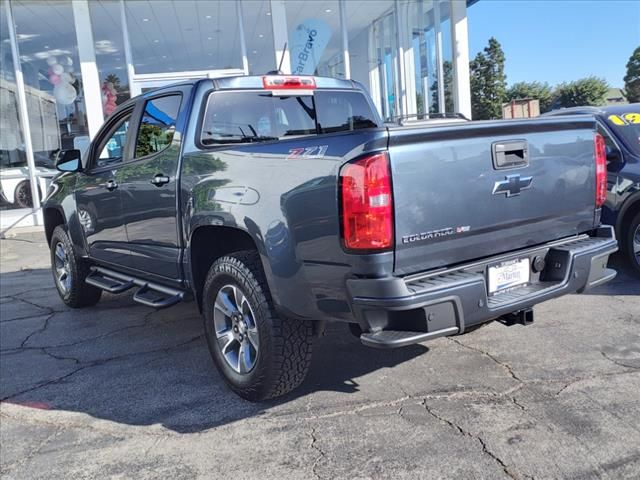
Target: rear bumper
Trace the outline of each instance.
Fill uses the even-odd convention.
[[[463,333],[467,328],[516,311],[528,309],[541,302],[570,293],[580,293],[613,279],[617,272],[607,267],[608,256],[618,250],[613,227],[604,226],[586,235],[582,235],[519,251],[446,270],[415,275],[403,278],[363,279],[349,279],[347,285],[355,316],[365,334],[361,338],[364,344],[383,348],[402,346],[441,336]],[[541,272],[532,272],[532,284],[490,297],[487,293],[486,271],[489,266],[500,262],[528,257],[533,261],[537,257],[544,257],[546,266]]]

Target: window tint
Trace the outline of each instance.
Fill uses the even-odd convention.
[[[138,132],[135,153],[136,158],[142,157],[162,151],[170,145],[173,139],[177,117],[179,112],[182,96],[178,94],[153,99],[146,102],[143,115]]]
[[[201,138],[202,145],[208,145],[275,140],[289,136],[308,135],[377,127],[377,118],[362,93],[339,91],[316,91],[313,96],[275,96],[265,92],[218,92],[211,95],[206,109]]]
[[[102,167],[121,162],[123,158],[130,120],[131,115],[129,114],[122,120],[107,138],[103,140],[98,149],[100,153],[98,158],[94,164],[97,167]]]
[[[258,92],[220,92],[210,96],[203,125],[202,140],[203,145],[227,143],[238,143],[259,140],[277,139],[284,136],[311,134],[316,132],[313,98],[310,96],[280,97]]]
[[[378,126],[376,118],[364,95],[358,92],[330,91],[317,91],[315,94],[316,108],[318,113],[318,124],[320,133],[329,133],[354,130],[368,128],[374,128]]]

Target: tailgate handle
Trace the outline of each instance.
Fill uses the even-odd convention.
[[[510,140],[508,141],[504,141],[494,142],[492,145],[492,154],[493,164],[495,169],[506,169],[527,166],[529,162],[528,155],[528,144],[526,140]]]

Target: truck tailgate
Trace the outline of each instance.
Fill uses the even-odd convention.
[[[390,127],[389,132],[389,147],[395,207],[395,273],[401,275],[459,263],[521,248],[584,232],[594,227],[596,177],[594,144],[595,120],[589,116],[569,116],[519,120],[468,123],[461,125],[433,127]]]

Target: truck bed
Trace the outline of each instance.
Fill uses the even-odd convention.
[[[520,120],[479,122],[425,127],[389,127],[389,144],[395,213],[395,274],[402,275],[449,266],[582,233],[592,228],[598,221],[595,214],[595,164],[594,141],[595,121],[590,115]]]

